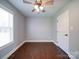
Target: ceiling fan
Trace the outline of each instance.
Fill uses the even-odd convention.
[[[31,4],[35,6],[34,7],[32,11],[32,12],[36,12],[35,11],[39,13],[40,11],[45,12],[44,7],[51,5],[53,5],[54,0],[37,0],[33,2],[34,1],[23,0],[23,2],[27,4]]]

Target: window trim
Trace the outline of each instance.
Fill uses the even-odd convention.
[[[14,32],[13,34],[14,30],[14,18],[13,20],[13,24],[12,35],[12,40],[11,38],[12,41],[1,47],[0,46],[0,50],[4,49],[9,46],[13,44],[14,42]],[[0,8],[1,8],[14,15],[13,11],[12,11],[6,7],[1,4],[0,3]]]
[[[9,8],[4,6],[5,5],[0,4],[0,8],[1,8],[7,11],[12,14],[14,14],[14,12],[10,9]]]

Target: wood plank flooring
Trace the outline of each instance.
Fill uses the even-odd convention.
[[[22,46],[14,53],[7,59],[70,59],[68,55],[61,49],[53,43],[49,42],[51,43],[47,42],[40,42],[36,43],[34,42],[30,43],[31,42],[27,43],[26,43]]]

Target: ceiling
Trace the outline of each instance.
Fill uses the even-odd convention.
[[[26,16],[33,17],[51,17],[59,10],[65,5],[69,3],[68,2],[71,0],[54,0],[54,4],[51,6],[45,8],[46,12],[44,13],[39,13],[41,14],[34,13],[32,12],[33,6],[33,5],[23,3],[23,0],[9,0],[9,2],[13,5],[22,13]],[[36,0],[32,0],[30,1],[34,1]]]

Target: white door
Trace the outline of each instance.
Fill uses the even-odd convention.
[[[66,11],[60,15],[57,19],[58,20],[57,25],[57,41],[59,46],[66,52],[70,51],[69,50],[69,11],[68,10]]]

